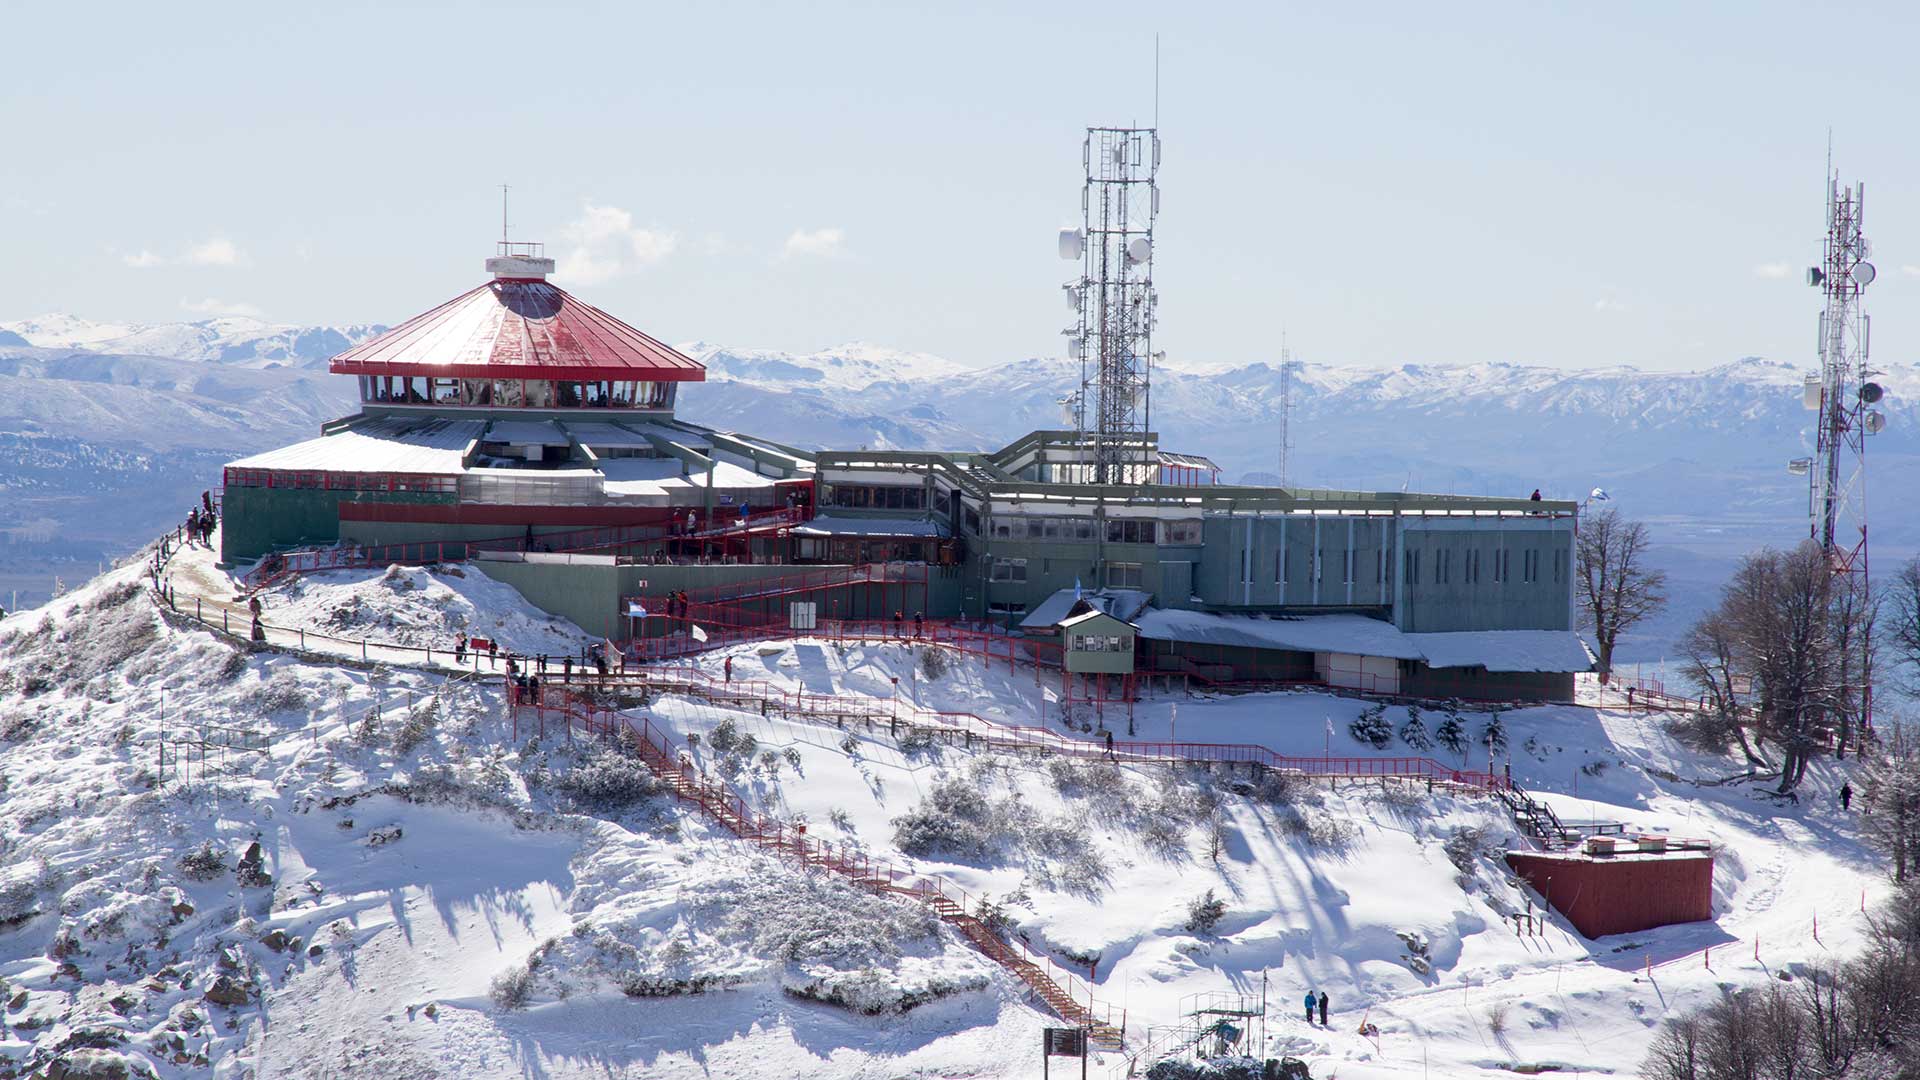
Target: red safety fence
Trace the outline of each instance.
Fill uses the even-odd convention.
[[[985,909],[986,900],[940,877],[880,858],[845,842],[836,843],[808,835],[804,825],[794,825],[752,809],[720,781],[696,771],[690,754],[647,718],[629,716],[558,687],[542,689],[539,703],[524,702],[518,686],[509,686],[513,709],[532,708],[540,718],[557,714],[566,724],[569,737],[576,726],[599,737],[616,737],[622,730],[634,736],[630,743],[648,767],[669,785],[679,799],[693,803],[715,822],[747,842],[807,867],[829,870],[872,892],[905,897],[926,905],[977,948],[1019,978],[1052,1011],[1071,1024],[1088,1027],[1097,1041],[1116,1050],[1124,1044],[1126,1013],[1094,998],[1090,987],[1045,957],[1036,958],[1010,944],[973,912]]]

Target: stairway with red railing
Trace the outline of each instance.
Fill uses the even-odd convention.
[[[606,738],[627,731],[641,760],[682,800],[691,803],[733,835],[805,866],[827,869],[870,891],[901,896],[923,903],[960,933],[970,944],[1015,975],[1052,1011],[1070,1024],[1087,1028],[1094,1044],[1110,1051],[1124,1048],[1125,1014],[1115,1024],[1113,1006],[1095,1000],[1086,984],[1046,961],[1045,967],[1017,951],[983,920],[967,910],[973,896],[940,877],[903,869],[844,843],[836,844],[807,836],[804,830],[752,810],[720,781],[696,772],[689,754],[649,720],[596,705],[590,699],[557,686],[543,689],[539,705],[522,704],[518,688],[509,682],[509,695],[516,717],[524,707],[543,717],[556,714],[565,720],[569,734],[577,727]]]

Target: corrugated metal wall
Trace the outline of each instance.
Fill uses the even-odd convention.
[[[1712,855],[1706,854],[1596,858],[1574,855],[1510,852],[1506,862],[1585,936],[1593,938],[1712,918]]]

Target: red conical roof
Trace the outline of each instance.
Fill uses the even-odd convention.
[[[488,282],[331,359],[329,370],[338,374],[578,380],[704,381],[702,364],[543,280],[504,278]]]

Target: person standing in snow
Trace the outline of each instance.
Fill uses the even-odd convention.
[[[1843,811],[1849,810],[1852,796],[1852,791],[1850,783],[1843,783],[1840,793],[1840,799]]]
[[[456,666],[463,665],[466,654],[466,639],[464,635],[456,639],[454,651]]]
[[[733,667],[733,658],[729,656],[724,659],[724,681],[729,684],[731,683],[731,678]]]
[[[537,707],[540,703],[540,678],[536,675],[530,675],[527,680],[527,689],[530,701]]]
[[[1105,749],[1106,757],[1110,760],[1114,759],[1114,736],[1112,730],[1109,729],[1104,732],[1105,740]]]
[[[1327,994],[1323,990],[1318,995],[1318,1005],[1320,1024],[1324,1027],[1328,1026],[1328,1013],[1329,999]]]
[[[915,628],[914,635],[916,639],[920,639],[924,637],[924,627],[925,621],[924,612],[920,611],[916,611],[914,618],[914,622]]]
[[[1305,1001],[1306,1021],[1311,1025],[1314,1020],[1314,1015],[1317,1004],[1317,998],[1315,993],[1310,989],[1305,996]]]

